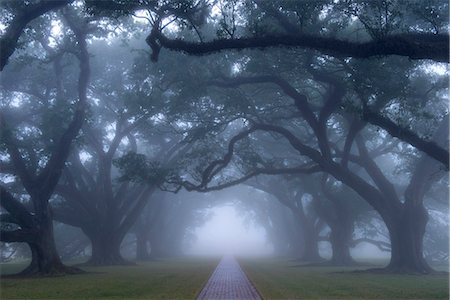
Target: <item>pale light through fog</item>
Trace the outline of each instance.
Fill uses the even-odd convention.
[[[272,254],[273,248],[271,244],[267,242],[264,228],[244,224],[244,220],[236,211],[232,206],[221,206],[212,209],[213,215],[211,219],[195,231],[197,238],[195,242],[187,249],[187,254],[197,255],[218,256],[225,255],[248,256],[262,256]]]

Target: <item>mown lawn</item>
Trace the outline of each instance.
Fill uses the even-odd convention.
[[[0,299],[190,299],[194,299],[218,263],[218,259],[178,259],[174,260],[153,261],[132,266],[100,267],[84,267],[85,270],[92,273],[52,278],[31,278],[21,279],[1,278]],[[386,275],[362,273],[350,273],[356,267],[344,268],[338,267],[300,266],[294,260],[266,259],[240,260],[241,265],[264,299],[426,299],[449,299],[448,284],[448,275],[419,276],[415,275]],[[19,271],[25,265],[15,264],[3,264],[0,273],[5,274]]]
[[[82,268],[91,273],[51,278],[32,278],[20,279],[2,278],[0,285],[0,299],[81,299],[194,299],[218,263],[218,259],[179,259],[175,260],[167,260],[142,263],[135,266],[89,267]],[[5,264],[1,268],[3,274],[14,272],[20,269],[21,265]]]
[[[367,299],[449,299],[449,280],[448,275],[429,275],[425,276],[415,275],[394,275],[362,273],[352,273],[355,267],[344,268],[340,267],[304,266],[299,266],[298,262],[283,260],[240,260],[241,265],[264,299]],[[440,269],[448,269],[444,267]]]

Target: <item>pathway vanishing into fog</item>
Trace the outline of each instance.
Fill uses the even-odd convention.
[[[197,299],[261,299],[254,287],[240,267],[236,259],[230,256],[225,256],[220,262],[219,264],[200,293]]]

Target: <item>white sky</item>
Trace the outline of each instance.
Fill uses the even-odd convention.
[[[257,256],[270,255],[274,248],[266,242],[265,234],[265,230],[251,225],[246,226],[242,217],[240,217],[232,206],[221,206],[212,209],[213,217],[201,227],[196,230],[197,239],[187,251],[187,254],[211,256],[233,255],[240,256]]]

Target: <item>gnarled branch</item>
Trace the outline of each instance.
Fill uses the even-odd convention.
[[[28,5],[18,13],[17,13],[8,26],[4,35],[0,39],[0,70],[3,70],[8,61],[9,57],[13,54],[16,49],[19,37],[20,37],[28,23],[42,15],[50,11],[63,7],[74,0],[41,0],[41,1],[34,3]]]
[[[367,58],[379,56],[397,55],[408,57],[411,59],[430,59],[440,62],[449,62],[449,34],[437,34],[406,33],[388,36],[365,42],[357,42],[311,34],[305,34],[293,35],[289,34],[269,35],[259,37],[245,37],[233,39],[218,39],[207,42],[191,42],[178,39],[170,39],[165,36],[158,30],[152,30],[151,34],[147,37],[146,42],[153,50],[152,60],[157,61],[159,52],[162,47],[172,50],[184,52],[191,55],[203,55],[231,49],[239,50],[248,49],[261,49],[269,47],[278,47],[305,48],[319,51],[324,54],[339,57]]]

